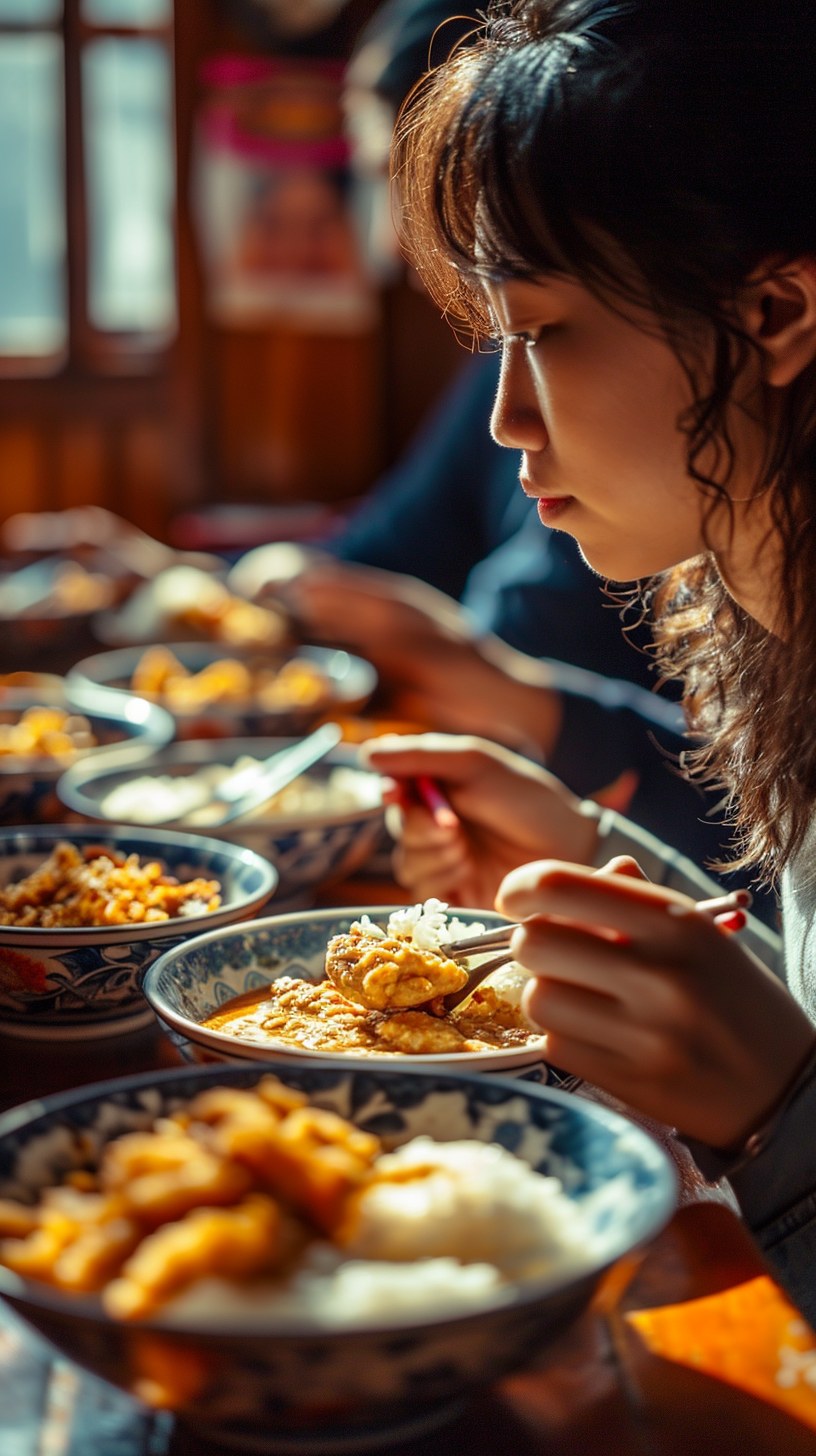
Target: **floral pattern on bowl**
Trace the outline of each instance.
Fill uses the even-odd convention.
[[[584,1310],[605,1267],[656,1234],[675,1206],[675,1177],[667,1158],[643,1131],[610,1111],[564,1094],[500,1079],[341,1065],[317,1068],[281,1063],[271,1068],[286,1083],[382,1137],[389,1148],[420,1134],[497,1142],[542,1172],[558,1176],[572,1199],[596,1194],[586,1266],[535,1284],[517,1286],[511,1302],[485,1311],[346,1330],[305,1325],[291,1330],[115,1324],[92,1297],[71,1298],[0,1268],[0,1294],[59,1349],[114,1384],[132,1391],[153,1361],[168,1370],[177,1355],[184,1360],[187,1387],[178,1411],[182,1420],[213,1439],[246,1451],[357,1452],[428,1430],[477,1388],[529,1363]],[[138,1077],[49,1098],[0,1118],[0,1196],[32,1198],[80,1162],[77,1130],[98,1146],[124,1131],[145,1126],[209,1085],[253,1086],[258,1068],[221,1067]]]
[[[146,968],[166,951],[211,926],[227,926],[256,914],[275,889],[276,873],[272,865],[244,848],[195,836],[164,832],[63,825],[31,829],[0,829],[0,883],[5,885],[28,874],[49,855],[57,841],[108,846],[124,853],[159,859],[182,881],[202,875],[221,880],[223,904],[209,914],[142,924],[84,928],[52,928],[0,926],[0,1032],[34,1040],[83,1040],[90,1036],[110,1036],[149,1024],[153,1014],[143,998],[141,983]]]
[[[283,1058],[320,1063],[336,1061],[337,1053],[302,1050],[285,1043],[252,1043],[199,1025],[233,996],[267,986],[281,975],[316,982],[323,980],[326,946],[332,936],[347,932],[352,922],[364,914],[384,927],[391,912],[400,906],[379,906],[304,912],[267,918],[235,930],[205,934],[167,953],[150,968],[144,982],[144,994],[174,1037],[205,1050],[207,1061],[216,1059],[264,1061]],[[436,1054],[412,1058],[403,1054],[371,1054],[364,1059],[376,1064],[428,1066],[477,1071],[511,1071],[542,1064],[544,1046],[540,1043],[481,1052]],[[494,912],[459,909],[455,913],[465,921],[478,921],[490,928],[507,922]]]

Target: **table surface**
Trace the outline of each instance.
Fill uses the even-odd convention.
[[[454,1424],[425,1439],[389,1449],[393,1456],[583,1456],[702,1456],[709,1452],[729,1456],[816,1456],[816,1432],[764,1402],[708,1376],[651,1355],[622,1317],[623,1310],[672,1304],[725,1290],[766,1272],[759,1253],[735,1215],[720,1205],[701,1204],[680,1210],[653,1244],[617,1308],[610,1315],[591,1312],[549,1351],[541,1365],[482,1394]],[[0,1456],[208,1456],[217,1450],[163,1416],[151,1416],[121,1393],[58,1358],[0,1305]],[[47,1046],[0,1037],[0,1108],[94,1081],[181,1065],[179,1053],[156,1026],[138,1034],[85,1043]],[[332,903],[383,903],[400,898],[392,888],[365,884],[336,894]]]

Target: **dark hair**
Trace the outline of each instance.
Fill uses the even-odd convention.
[[[486,272],[529,279],[552,271],[576,277],[615,308],[647,307],[679,357],[693,386],[694,405],[679,423],[687,436],[688,469],[713,507],[724,500],[734,460],[726,407],[755,346],[739,327],[736,305],[740,290],[757,269],[775,270],[816,251],[816,23],[812,0],[521,0],[491,8],[480,42],[452,58],[419,87],[403,115],[395,144],[395,178],[399,225],[411,258],[449,319],[481,332],[490,330],[480,283]],[[729,597],[709,553],[641,587],[654,615],[661,673],[684,679],[688,723],[706,741],[686,757],[689,770],[725,784],[743,864],[761,860],[772,875],[798,850],[807,832],[816,792],[816,372],[810,368],[785,393],[783,416],[772,431],[756,491],[767,491],[785,554],[781,604],[787,640],[768,633]]]

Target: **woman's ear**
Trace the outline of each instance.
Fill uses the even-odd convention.
[[[776,387],[787,386],[816,359],[816,260],[802,259],[776,272],[766,270],[749,281],[742,294],[742,325],[758,346],[764,356],[763,377],[766,383]]]

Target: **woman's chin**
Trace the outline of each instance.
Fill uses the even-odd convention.
[[[608,543],[588,543],[575,536],[576,542],[585,562],[595,574],[607,581],[622,584],[648,579],[681,564],[684,557],[673,558],[669,553],[623,551],[611,549]]]

